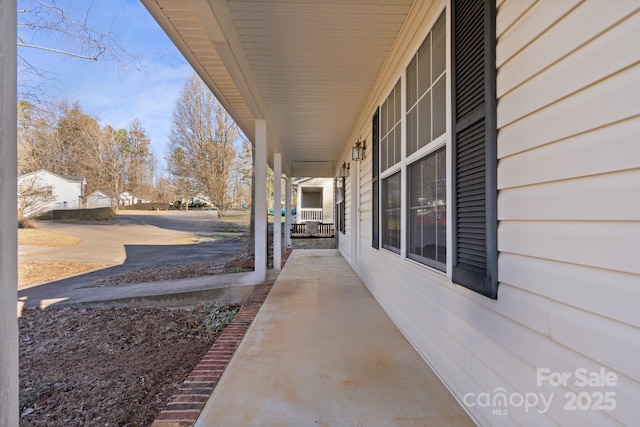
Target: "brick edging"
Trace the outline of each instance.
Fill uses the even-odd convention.
[[[228,326],[223,331],[203,358],[187,377],[150,427],[190,427],[194,425],[206,403],[235,352],[265,300],[272,286],[271,284],[263,284],[256,288]]]

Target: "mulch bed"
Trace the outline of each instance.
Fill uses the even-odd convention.
[[[204,320],[208,312],[202,307],[183,309],[151,308],[147,309],[123,308],[95,308],[70,307],[61,309],[25,310],[19,319],[20,335],[20,426],[147,426],[151,424],[176,388],[198,363],[214,342],[214,338],[207,334]]]

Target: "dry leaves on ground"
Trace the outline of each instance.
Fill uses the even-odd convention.
[[[20,333],[20,426],[147,426],[152,423],[175,389],[192,370],[212,345],[214,339],[207,334],[204,320],[209,312],[202,307],[183,309],[153,308],[145,309],[123,308],[93,308],[71,307],[61,309],[25,310],[19,319]]]
[[[123,273],[107,277],[94,281],[90,286],[101,286],[120,285],[144,282],[160,281],[200,277],[210,275],[224,274],[233,272],[223,264],[212,262],[190,262],[188,263],[167,263],[146,265]]]

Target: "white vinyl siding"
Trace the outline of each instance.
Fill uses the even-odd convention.
[[[510,407],[507,416],[492,415],[491,408],[467,408],[480,425],[635,425],[640,417],[640,370],[637,360],[640,353],[640,232],[640,102],[640,15],[637,1],[620,0],[614,8],[606,1],[571,1],[499,0],[497,13],[498,111],[498,216],[499,282],[498,300],[491,300],[453,283],[444,275],[391,253],[370,248],[370,222],[361,225],[359,260],[350,262],[394,322],[461,402],[466,393],[490,393],[500,386],[510,393],[555,393],[555,401],[547,413]],[[447,2],[416,2],[375,89],[373,101],[364,108],[355,135],[364,135],[376,107],[385,100]],[[536,387],[537,367],[570,373],[581,367],[596,373],[602,368],[617,374],[616,411],[564,411],[564,393],[586,391],[570,383],[566,388]],[[361,162],[360,220],[371,221],[370,185],[371,155]]]
[[[23,213],[27,216],[35,215],[51,210],[82,209],[81,201],[82,191],[82,182],[68,179],[62,176],[44,170],[40,170],[35,172],[23,175],[18,178],[18,189],[22,183],[27,186],[35,184],[39,187],[46,188],[48,193],[51,195],[51,199],[32,205]]]
[[[558,349],[559,361],[551,361],[540,355],[530,358],[533,366],[543,366],[555,371],[573,371],[578,367],[615,372],[619,379],[616,391],[617,410],[597,413],[598,419],[589,419],[590,424],[633,424],[640,415],[637,398],[640,387],[640,369],[636,361],[640,350],[640,317],[637,310],[640,299],[640,233],[640,199],[637,195],[640,181],[640,103],[640,50],[631,47],[640,45],[640,17],[638,2],[621,0],[613,7],[605,2],[538,2],[529,8],[517,1],[507,0],[498,11],[498,158],[498,187],[500,299],[505,294],[520,294],[523,303],[541,300],[543,327],[528,323],[515,313],[496,308],[501,313],[532,328],[542,347]],[[547,417],[560,424],[575,423],[581,413],[570,414],[553,406]]]

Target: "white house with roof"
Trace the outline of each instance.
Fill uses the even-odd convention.
[[[102,190],[95,190],[86,197],[86,208],[93,208],[112,207],[115,201],[113,197],[106,192]]]
[[[255,274],[259,281],[266,274],[266,170],[269,163],[276,175],[340,178],[344,189],[345,231],[338,234],[339,251],[412,345],[478,425],[637,425],[640,415],[640,129],[640,3],[636,0],[452,0],[330,1],[304,0],[248,2],[239,0],[201,1],[141,0],[256,147]],[[1,372],[11,372],[1,387],[17,387],[14,332],[9,328],[0,354]],[[290,180],[283,190],[276,179],[274,200],[291,200]],[[0,58],[9,57],[11,34],[0,25],[4,35]],[[2,278],[15,277],[15,266],[2,263]],[[5,299],[15,298],[15,282],[3,285]],[[274,240],[276,269],[280,264],[280,241]],[[364,142],[362,155],[352,156],[356,141]],[[11,397],[2,397],[0,411],[12,403]],[[340,168],[349,162],[348,177]],[[292,219],[287,214],[285,234]],[[13,244],[3,238],[3,249]],[[9,322],[15,311],[3,316]]]
[[[335,207],[334,192],[335,180],[331,178],[300,178],[293,181],[291,190],[296,192],[296,221],[299,223],[304,223],[308,221],[313,221],[330,224],[334,222],[334,215]]]
[[[79,209],[83,207],[86,185],[86,180],[84,177],[68,175],[59,175],[43,169],[19,176],[17,181],[18,189],[18,203],[25,205],[22,214],[28,217],[37,215],[52,210]]]
[[[141,198],[128,191],[119,193],[118,202],[120,206],[128,206],[140,203],[150,203],[150,199]]]

